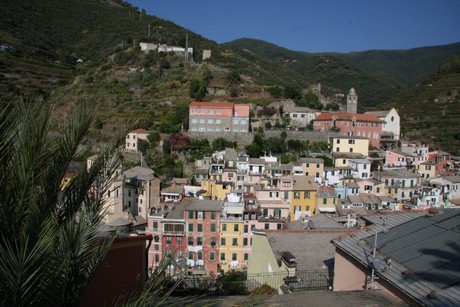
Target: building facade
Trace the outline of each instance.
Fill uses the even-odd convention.
[[[192,102],[189,106],[189,132],[210,132],[215,133],[228,132],[247,133],[249,130],[249,105],[237,104],[229,102]]]

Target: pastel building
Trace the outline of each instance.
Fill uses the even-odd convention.
[[[299,161],[301,163],[302,171],[305,176],[312,176],[316,178],[320,178],[322,175],[324,171],[324,160],[320,158],[300,158]]]
[[[379,147],[381,138],[383,121],[376,116],[371,114],[338,113],[322,113],[316,117],[314,121],[314,130],[326,132],[329,131],[337,131],[344,136],[355,136],[367,138],[370,140],[370,144],[375,147]]]
[[[128,151],[132,151],[137,152],[139,147],[139,143],[144,142],[148,142],[147,138],[150,132],[146,130],[142,129],[137,129],[128,133],[126,137],[125,144],[125,149]]]
[[[414,166],[417,160],[417,158],[415,155],[402,151],[394,149],[390,150],[385,151],[385,163],[384,167],[387,168],[410,168]]]
[[[356,136],[337,136],[330,138],[330,144],[332,153],[358,153],[366,157],[369,155],[369,139],[364,137]]]
[[[381,142],[386,143],[387,147],[393,147],[397,146],[397,143],[400,138],[400,117],[396,109],[392,108],[392,109],[384,111],[373,111],[367,112],[364,114],[374,115],[378,117],[382,122],[382,131]]]
[[[241,132],[245,133],[249,131],[249,112],[250,108],[249,105],[243,104],[236,104],[229,102],[192,102],[189,106],[189,131],[194,132],[212,132],[216,133],[223,132]]]
[[[291,193],[290,208],[290,220],[295,221],[308,216],[312,216],[315,212],[316,200],[317,186],[315,182],[315,178],[310,176],[295,176],[293,181],[293,185]]]

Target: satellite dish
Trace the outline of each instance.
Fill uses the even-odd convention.
[[[382,265],[382,261],[379,257],[375,257],[372,262],[372,266],[374,270],[378,270],[380,269]]]

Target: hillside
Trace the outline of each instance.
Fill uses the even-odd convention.
[[[82,97],[97,97],[101,104],[98,110],[98,128],[93,131],[93,142],[105,141],[121,124],[138,120],[138,126],[166,133],[179,132],[187,123],[187,105],[191,99],[214,100],[227,100],[264,105],[276,99],[269,94],[271,87],[296,87],[305,93],[309,86],[321,83],[322,94],[331,98],[338,93],[346,93],[352,86],[358,91],[360,111],[387,108],[391,100],[401,111],[406,100],[410,109],[421,116],[427,116],[416,102],[423,85],[403,96],[404,90],[418,84],[442,61],[452,54],[460,54],[460,44],[395,51],[372,51],[346,54],[328,53],[311,53],[292,51],[260,40],[242,39],[220,45],[169,21],[151,16],[121,0],[73,0],[23,1],[3,0],[0,5],[4,17],[0,19],[0,92],[3,97],[12,94],[38,94],[57,104],[61,116],[76,99]],[[173,53],[153,52],[146,54],[140,51],[139,42],[152,42],[185,47],[187,35],[189,47],[194,47],[193,60],[188,62]],[[444,96],[453,95],[452,89],[436,82],[447,77],[438,72],[430,83],[433,89],[440,88]],[[419,135],[423,135],[414,117],[404,113],[408,132],[417,130]],[[443,119],[455,121],[460,116],[447,105]],[[204,49],[212,50],[211,60],[202,61],[201,56]],[[434,93],[422,93],[422,99],[435,99]],[[432,127],[438,126],[434,115],[430,120]],[[451,82],[455,85],[456,76],[450,76]]]
[[[335,91],[344,93],[348,91],[350,87],[354,87],[360,97],[360,111],[383,108],[394,95],[415,86],[435,69],[441,62],[454,55],[460,54],[460,43],[442,46],[418,48],[407,50],[377,50],[347,53],[309,53],[289,50],[264,41],[252,39],[239,39],[223,45],[241,50],[243,52],[255,54],[266,60],[275,63],[281,71],[289,70],[294,71],[303,78],[304,82],[311,83],[322,83],[331,94]]]
[[[455,56],[440,64],[435,71],[418,86],[397,97],[391,104],[398,109],[402,119],[403,132],[406,137],[423,140],[436,149],[442,149],[456,155],[460,155],[460,127],[459,123],[460,117],[460,56]]]

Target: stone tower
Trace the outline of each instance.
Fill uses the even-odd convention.
[[[356,93],[354,88],[351,88],[347,96],[347,113],[357,113],[357,107],[358,97]]]

